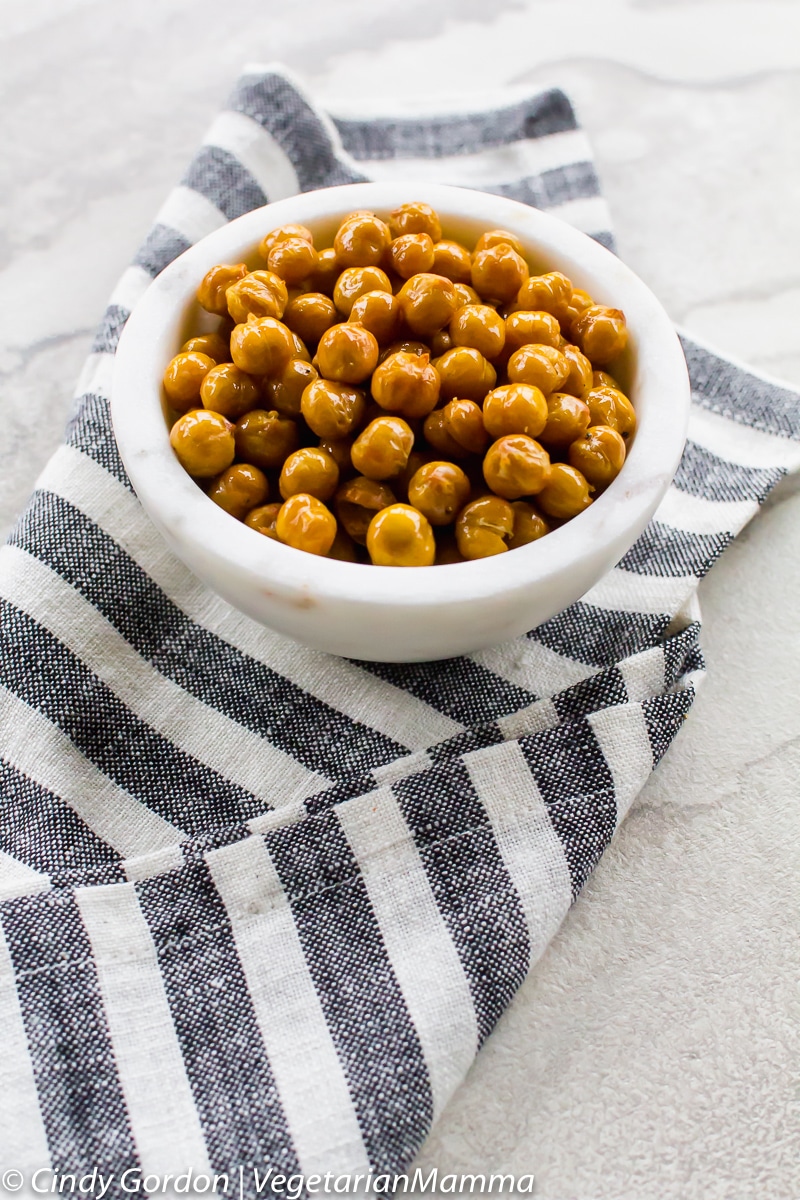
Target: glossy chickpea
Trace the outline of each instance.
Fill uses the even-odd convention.
[[[269,270],[284,280],[289,287],[294,287],[309,279],[316,268],[318,259],[317,252],[311,243],[301,237],[293,237],[277,242],[270,251],[267,262]]]
[[[322,501],[328,501],[335,492],[339,482],[339,469],[333,457],[318,447],[302,447],[289,455],[283,463],[279,480],[279,491],[284,500],[294,495],[302,493],[311,495]]]
[[[471,487],[469,479],[461,467],[451,462],[443,461],[434,461],[423,465],[415,472],[408,485],[408,499],[410,504],[421,512],[433,526],[442,526],[452,523],[469,498]]]
[[[542,391],[537,387],[527,384],[513,383],[493,389],[483,400],[483,423],[488,434],[495,439],[511,434],[519,433],[535,438],[543,431],[548,417],[548,404]]]
[[[285,283],[280,277],[269,271],[255,271],[249,273],[226,291],[228,312],[236,323],[245,323],[251,314],[256,317],[269,317],[280,319],[283,315],[288,303],[288,291]]]
[[[585,355],[595,364],[603,366],[615,360],[624,350],[627,344],[628,333],[624,315],[621,310],[599,305],[590,305],[581,311],[577,318],[572,321],[571,329],[573,338]]]
[[[434,365],[441,379],[441,393],[444,398],[449,399],[457,397],[481,402],[486,395],[495,385],[497,378],[496,370],[478,350],[465,346],[456,346],[435,361]]]
[[[358,389],[343,383],[319,377],[307,387],[303,394],[301,402],[301,412],[309,428],[320,438],[336,440],[346,437],[356,429],[363,418],[365,407],[364,393]]]
[[[351,459],[352,437],[342,438],[321,438],[318,443],[319,448],[329,454],[335,460],[340,472],[340,478],[350,475],[353,471]]]
[[[311,356],[303,340],[296,334],[290,331],[294,350],[294,357],[301,359],[307,363],[311,363]]]
[[[511,500],[540,492],[547,482],[550,470],[550,461],[548,453],[535,439],[523,434],[512,434],[504,436],[493,442],[486,454],[483,463],[483,473],[487,486],[498,496]]]
[[[470,252],[459,243],[448,240],[441,240],[433,243],[433,264],[429,269],[435,274],[443,275],[455,283],[470,285],[472,264]]]
[[[330,549],[327,554],[328,559],[329,558],[347,562],[360,562],[358,548],[355,543],[344,530],[339,527]]]
[[[429,346],[424,342],[406,339],[393,342],[382,350],[379,356],[379,364],[383,363],[388,358],[394,354],[402,352],[417,356],[430,355]]]
[[[558,314],[562,329],[566,335],[571,337],[572,326],[584,309],[593,305],[594,301],[590,294],[582,289],[573,289],[567,303]]]
[[[280,468],[286,459],[298,446],[299,437],[296,422],[274,410],[254,409],[241,416],[235,426],[236,457],[265,470]]]
[[[519,238],[509,231],[501,229],[495,229],[484,232],[479,238],[475,247],[475,253],[500,245],[508,245],[524,258],[525,251]]]
[[[335,499],[336,512],[340,525],[355,542],[365,546],[369,524],[376,513],[397,502],[392,490],[384,483],[359,475],[339,486]]]
[[[584,475],[588,482],[595,487],[604,487],[615,479],[624,464],[626,453],[625,441],[617,431],[606,426],[590,426],[583,435],[571,443],[568,450],[569,463]]]
[[[431,239],[435,243],[441,240],[441,223],[438,215],[432,207],[422,202],[416,202],[403,205],[392,211],[389,220],[389,225],[393,238],[413,234],[427,234]]]
[[[230,346],[232,360],[239,369],[253,375],[275,376],[281,372],[295,355],[295,348],[291,333],[282,322],[272,317],[250,318],[244,323],[236,325],[231,335]]]
[[[275,540],[279,540],[276,527],[277,517],[281,507],[280,503],[274,502],[254,508],[244,518],[245,525],[263,535]]]
[[[319,341],[316,360],[321,374],[327,379],[350,384],[362,382],[374,371],[378,360],[379,348],[376,338],[360,324],[340,323],[328,329]]]
[[[320,292],[307,292],[297,296],[288,302],[283,318],[285,325],[305,342],[316,344],[325,332],[340,319],[332,299]]]
[[[571,281],[560,272],[550,272],[545,274],[529,277],[522,285],[517,296],[517,305],[520,309],[549,312],[557,317],[566,310],[573,290]]]
[[[453,342],[448,329],[443,329],[432,335],[430,342],[430,350],[432,355],[437,358],[440,357],[449,350],[453,348]]]
[[[484,300],[496,302],[508,302],[516,298],[522,285],[529,274],[527,265],[524,259],[513,247],[506,243],[500,243],[476,252],[473,258],[471,284]]]
[[[550,528],[546,521],[536,510],[532,505],[524,501],[518,500],[511,504],[514,514],[514,522],[512,535],[508,543],[509,549],[514,549],[540,539],[549,532]]]
[[[341,223],[334,240],[334,247],[340,268],[363,266],[376,266],[382,262],[392,240],[392,236],[388,226],[374,214],[366,213],[352,214]]]
[[[458,550],[466,560],[474,560],[492,556],[507,551],[514,527],[514,512],[510,502],[496,495],[487,495],[478,498],[465,506],[457,517],[455,533]]]
[[[482,300],[479,294],[469,283],[463,282],[454,282],[453,286],[456,296],[458,307],[469,304],[480,305]]]
[[[351,267],[341,272],[333,289],[333,299],[337,308],[345,317],[349,315],[356,300],[371,291],[380,291],[392,294],[392,285],[387,273],[378,266]]]
[[[536,344],[549,346],[557,349],[561,342],[561,331],[559,323],[555,316],[543,310],[516,310],[505,319],[505,344],[508,351],[512,354],[523,346]]]
[[[538,387],[546,396],[559,389],[568,378],[570,369],[569,362],[561,351],[549,345],[534,344],[521,347],[511,355],[507,365],[509,381],[530,384]]]
[[[318,372],[310,363],[293,357],[279,374],[266,380],[263,385],[263,394],[269,408],[277,410],[283,416],[296,417],[300,414],[302,394],[307,387],[318,378]]]
[[[396,334],[399,326],[400,316],[399,300],[390,292],[376,290],[365,293],[357,298],[351,307],[347,322],[359,323],[374,336],[380,345],[391,341]]]
[[[564,448],[583,434],[590,424],[590,412],[586,402],[567,393],[554,392],[547,399],[547,422],[540,435],[540,440],[549,447]]]
[[[268,262],[269,256],[273,248],[282,241],[300,239],[313,246],[314,236],[307,227],[299,224],[285,224],[274,229],[265,235],[259,245],[259,253],[264,261]]]
[[[178,353],[169,363],[163,377],[163,387],[172,408],[179,412],[186,412],[200,406],[200,394],[203,381],[208,373],[216,365],[213,359],[206,354],[191,351]]]
[[[609,387],[616,390],[623,391],[619,383],[614,376],[603,370],[593,370],[593,388],[602,387]],[[182,349],[186,349],[185,345]]]
[[[419,272],[431,272],[434,261],[434,243],[427,233],[416,233],[403,235],[394,239],[389,247],[388,260],[392,270],[402,279],[406,280]]]
[[[206,375],[201,386],[200,397],[204,407],[234,421],[258,404],[259,390],[255,380],[232,363],[224,363],[212,368]]]
[[[276,532],[281,542],[296,549],[323,556],[328,554],[333,544],[337,530],[336,519],[319,498],[309,493],[295,493],[285,500],[279,511],[276,522]]]
[[[230,361],[229,341],[219,333],[208,333],[188,339],[181,348],[182,352],[187,353],[196,352],[207,356],[212,359],[215,364]]]
[[[624,437],[630,436],[636,426],[636,415],[630,400],[619,389],[608,386],[592,387],[586,399],[591,419],[591,425],[607,426],[617,431]]]
[[[226,315],[228,311],[227,294],[227,289],[246,277],[248,273],[248,266],[244,263],[230,265],[220,264],[212,267],[204,277],[198,289],[197,296],[198,302],[206,311],[219,315]]]
[[[570,519],[586,509],[592,502],[589,483],[580,471],[565,463],[554,463],[551,468],[550,477],[546,486],[537,496],[537,503],[547,515],[557,519]]]
[[[406,567],[433,565],[436,549],[436,545],[431,525],[425,516],[413,507],[399,503],[388,506],[375,515],[369,525],[366,544],[373,564],[383,566]]]
[[[487,305],[465,305],[458,309],[451,319],[449,326],[449,333],[454,346],[465,346],[475,348],[487,359],[494,359],[500,354],[504,347],[506,336],[505,324],[494,308]]]
[[[332,246],[318,252],[317,264],[315,269],[308,281],[310,287],[316,292],[331,296],[340,273],[340,268],[336,256],[336,251]]]
[[[190,411],[179,418],[172,427],[170,434],[170,443],[183,468],[191,475],[197,478],[212,478],[228,467],[233,461],[235,450],[233,425],[220,413],[200,409]]]
[[[453,283],[446,277],[429,273],[420,273],[405,282],[398,293],[401,312],[410,330],[419,337],[430,336],[448,324],[459,305]]]
[[[561,347],[561,351],[568,363],[569,372],[567,377],[561,386],[561,390],[585,400],[592,386],[592,364],[576,346],[569,343]]]
[[[434,409],[439,399],[441,382],[438,372],[430,362],[427,354],[417,355],[413,353],[400,351],[388,357],[375,369],[371,383],[372,396],[378,405],[387,412],[396,413],[408,419],[424,417]]]
[[[381,481],[393,478],[404,470],[414,443],[414,434],[407,422],[399,417],[388,415],[371,420],[354,441],[351,451],[352,464],[358,472],[368,478]]]
[[[207,493],[212,500],[225,511],[239,520],[243,520],[252,509],[264,504],[268,496],[269,488],[267,477],[259,468],[247,463],[231,465],[214,479]]]
[[[461,458],[471,455],[482,454],[488,444],[489,436],[484,426],[482,409],[472,400],[455,398],[447,403],[443,408],[430,414],[424,424],[424,432],[427,439],[440,453],[448,456]]]

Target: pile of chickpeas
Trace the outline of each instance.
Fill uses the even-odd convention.
[[[439,215],[425,203],[408,203],[382,219],[372,212],[356,211],[341,221],[332,246],[320,250],[304,225],[285,225],[268,233],[258,247],[265,269],[250,270],[246,263],[216,265],[203,277],[197,295],[201,307],[219,318],[219,330],[190,338],[168,365],[163,381],[171,423],[170,442],[180,462],[216,504],[257,533],[313,554],[389,566],[424,566],[484,558],[531,543],[585,510],[621,470],[636,422],[634,408],[608,370],[626,348],[627,330],[622,311],[600,305],[558,271],[532,276],[519,239],[503,229],[484,232],[473,250],[443,237]]]

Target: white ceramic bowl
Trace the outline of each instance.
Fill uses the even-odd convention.
[[[141,503],[175,553],[206,584],[252,618],[302,642],[336,654],[377,661],[433,660],[470,652],[526,632],[575,601],[623,556],[651,517],[675,473],[685,441],[690,395],[685,359],[669,318],[647,287],[612,253],[565,223],[515,201],[467,189],[412,183],[358,184],[296,195],[242,216],[194,245],[160,274],[137,305],[124,330],[116,356],[112,396],[113,425],[122,458]],[[638,428],[621,474],[587,511],[534,544],[485,560],[443,566],[401,569],[348,563],[301,553],[254,532],[215,506],[182,469],[170,448],[160,383],[166,364],[204,320],[194,295],[205,272],[217,262],[259,261],[254,251],[264,233],[285,222],[309,225],[321,245],[330,244],[339,219],[353,209],[368,208],[383,216],[403,202],[427,201],[440,212],[446,236],[463,237],[469,246],[485,229],[506,228],[521,238],[534,270],[561,270],[599,301],[625,310],[631,344],[623,367],[624,381],[637,411]]]

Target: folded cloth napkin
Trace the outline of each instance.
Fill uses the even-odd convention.
[[[483,188],[549,209],[611,247],[609,224],[587,143],[566,97],[556,89],[480,110],[387,117],[327,117],[282,69],[248,69],[113,296],[83,376],[65,443],[51,460],[0,558],[2,624],[0,932],[0,1146],[4,1167],[112,1174],[109,1196],[122,1195],[121,1174],[227,1173],[253,1194],[252,1165],[295,1173],[395,1173],[407,1166],[512,996],[553,935],[630,805],[688,713],[702,672],[696,584],[781,478],[800,464],[799,396],[684,340],[695,393],[689,441],[676,478],[654,520],[614,570],[573,607],[512,643],[448,662],[395,665],[349,662],[306,649],[254,624],[210,593],[171,556],[137,504],[118,455],[109,419],[108,382],[116,340],[132,306],[153,276],[196,239],[249,209],[301,190],[366,179],[425,178]]]

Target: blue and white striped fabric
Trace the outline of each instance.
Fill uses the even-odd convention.
[[[116,339],[132,307],[154,275],[195,240],[247,210],[304,189],[404,174],[485,188],[549,209],[611,246],[609,222],[588,146],[565,95],[553,90],[479,112],[331,120],[279,69],[252,69],[240,82],[113,296],[82,378],[66,442],[49,463],[0,558],[2,669],[0,693],[0,1166],[113,1174],[112,1197],[126,1168],[160,1176],[187,1171],[236,1173],[254,1163],[306,1174],[399,1171],[411,1160],[509,1001],[557,929],[636,795],[683,723],[702,674],[696,584],[785,473],[800,465],[799,396],[685,341],[694,390],[690,437],[679,472],[655,518],[631,551],[583,600],[517,641],[447,663],[394,665],[347,662],[308,650],[256,625],[211,594],[170,555],[138,505],[118,456],[109,420],[108,385]]]

